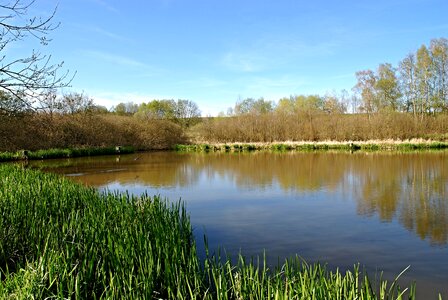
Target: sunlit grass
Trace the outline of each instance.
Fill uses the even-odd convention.
[[[119,147],[89,148],[77,148],[55,149],[49,149],[33,151],[29,151],[23,150],[15,152],[0,152],[0,162],[8,161],[27,160],[25,159],[34,160],[44,159],[59,158],[69,158],[73,157],[94,156],[103,155],[120,154],[124,154],[133,153],[134,149],[131,147],[125,147],[121,146]]]
[[[363,150],[366,151],[405,151],[448,149],[448,142],[441,142],[426,140],[415,139],[413,140],[381,140],[359,141],[355,142],[351,141],[340,142],[336,141],[320,141],[316,142],[302,141],[294,141],[263,143],[204,143],[185,145],[175,145],[173,149],[180,152],[202,152],[223,151],[225,152],[236,151],[234,152],[261,150],[276,151],[284,152],[285,151],[309,151],[330,150],[353,151]]]
[[[206,259],[201,262],[197,253],[190,221],[185,208],[181,203],[171,204],[156,197],[145,195],[137,197],[124,193],[101,193],[91,188],[87,188],[55,175],[3,164],[0,168],[0,276],[0,299],[400,299],[404,291],[411,300],[415,295],[415,286],[401,290],[396,281],[389,283],[385,281],[373,282],[356,266],[351,270],[344,272],[327,270],[323,264],[308,264],[297,257],[288,260],[271,270],[263,257],[248,259],[241,255],[235,264],[227,257],[221,257],[220,252],[213,254],[206,253]]]

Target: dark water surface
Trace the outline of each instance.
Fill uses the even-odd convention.
[[[270,263],[298,254],[309,262],[327,262],[329,268],[348,269],[358,262],[374,277],[376,271],[383,270],[385,278],[393,278],[410,264],[411,268],[404,275],[404,281],[416,280],[418,299],[436,299],[438,291],[448,300],[448,152],[404,153],[272,153],[268,152],[191,154],[163,152],[130,155],[33,162],[33,166],[42,167],[46,170],[67,175],[74,180],[103,189],[127,191],[136,194],[160,195],[174,201],[181,199],[186,203],[197,240],[199,251],[203,251],[203,233],[207,234],[210,250],[221,246],[233,255],[240,251],[247,256],[263,254],[264,249]]]

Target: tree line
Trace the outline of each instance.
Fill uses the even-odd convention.
[[[359,110],[368,114],[386,110],[398,111],[411,113],[415,116],[421,116],[448,111],[448,41],[445,37],[431,40],[429,46],[423,45],[414,53],[409,54],[399,62],[397,68],[389,63],[384,63],[379,65],[376,71],[368,70],[360,71],[356,73],[357,83],[353,89],[361,102]]]
[[[319,95],[295,95],[282,98],[277,101],[272,100],[248,98],[237,101],[234,107],[228,109],[225,113],[221,111],[220,116],[238,116],[246,114],[258,115],[276,112],[286,114],[296,114],[300,112],[333,114],[338,113],[364,113],[368,115],[384,112],[403,112],[422,117],[429,114],[448,112],[448,39],[444,38],[431,39],[429,46],[423,45],[414,53],[410,53],[395,66],[390,63],[380,63],[376,70],[367,69],[356,72],[355,76],[357,81],[350,94],[347,90],[329,93],[323,96]]]
[[[61,72],[62,63],[52,64],[49,56],[32,51],[28,57],[12,60],[4,52],[0,59],[0,150],[11,150],[29,147],[97,146],[131,142],[140,149],[169,148],[172,143],[186,141],[186,137],[204,141],[275,141],[298,140],[345,140],[427,138],[446,139],[448,110],[448,40],[444,38],[432,40],[404,58],[395,66],[389,63],[381,63],[376,70],[363,70],[355,73],[357,82],[350,92],[344,90],[323,95],[293,95],[276,100],[248,98],[238,100],[233,107],[214,118],[202,118],[198,105],[191,100],[157,99],[143,103],[123,102],[110,109],[96,104],[87,94],[75,92],[62,94],[57,89],[69,86],[72,77],[66,72]],[[44,18],[33,17],[26,18],[34,0],[0,1],[0,54],[8,47],[27,38],[36,39],[43,47],[49,43],[48,34],[59,26],[53,22],[55,12]],[[110,127],[121,134],[110,134]]]
[[[151,101],[138,104],[132,102],[120,103],[112,108],[110,112],[120,115],[134,116],[141,119],[157,120],[163,119],[171,121],[179,125],[183,128],[188,128],[200,122],[201,112],[198,106],[194,101],[183,99],[179,99],[176,101],[172,99],[162,99],[160,100],[156,99]]]

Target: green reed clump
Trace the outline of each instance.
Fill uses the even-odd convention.
[[[8,161],[23,160],[27,159],[32,160],[46,159],[59,158],[67,158],[76,157],[91,156],[134,153],[135,151],[133,147],[127,146],[118,146],[116,147],[94,148],[82,148],[52,149],[48,149],[33,151],[28,151],[24,150],[16,152],[6,152],[0,153],[0,161]]]
[[[0,173],[0,285],[0,299],[23,292],[25,297],[45,298],[49,297],[82,299],[93,298],[116,299],[131,299],[156,297],[173,299],[191,293],[198,293],[200,283],[198,274],[199,266],[190,223],[183,206],[178,203],[169,206],[157,197],[151,198],[146,195],[137,198],[126,194],[100,193],[90,188],[86,188],[54,175],[8,166],[0,166]]]
[[[42,159],[61,158],[65,158],[72,157],[72,154],[73,150],[69,149],[45,149],[47,150],[42,150],[32,151],[28,152],[28,159]]]
[[[17,160],[19,159],[16,153],[8,152],[0,152],[0,162],[11,161]]]
[[[270,150],[277,151],[281,152],[286,151],[288,150],[286,146],[286,144],[272,144],[270,148],[272,149]]]
[[[220,150],[218,147],[207,144],[194,144],[188,145],[176,144],[173,148],[174,151],[183,152],[205,152],[216,151]]]
[[[368,274],[360,272],[359,265],[355,265],[352,270],[347,270],[344,274],[338,270],[334,271],[327,270],[325,266],[319,263],[310,265],[298,257],[286,260],[284,264],[270,270],[265,258],[261,260],[257,258],[248,260],[239,254],[237,265],[233,265],[229,258],[222,259],[220,254],[205,261],[205,270],[210,288],[209,293],[213,295],[213,299],[225,300],[230,299],[285,299],[311,299],[315,300],[324,299],[415,299],[415,284],[409,289],[401,290],[397,281],[404,271],[400,274],[390,283],[381,279],[377,286],[369,280]]]
[[[176,151],[181,152],[185,152],[190,151],[191,148],[190,145],[177,144],[173,146],[173,150]]]
[[[234,150],[237,151],[242,151],[243,149],[242,145],[236,144],[234,144],[233,147]]]
[[[235,265],[230,258],[206,254],[206,259],[201,263],[198,257],[189,217],[181,203],[169,204],[158,197],[151,198],[146,195],[135,197],[125,193],[102,193],[54,175],[9,165],[0,165],[0,264],[0,299],[233,299],[401,299],[402,293],[395,280],[390,284],[383,280],[372,283],[366,274],[361,274],[357,266],[345,273],[328,271],[323,264],[308,265],[299,258],[291,259],[273,269],[269,269],[265,259],[247,259],[240,255]],[[414,285],[409,292],[409,300],[415,297]]]

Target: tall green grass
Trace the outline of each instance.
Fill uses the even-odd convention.
[[[0,165],[0,299],[331,299],[402,299],[402,292],[395,281],[389,284],[385,281],[373,282],[355,266],[353,270],[342,273],[338,271],[329,271],[321,264],[308,265],[298,258],[288,260],[274,269],[269,269],[265,259],[246,259],[241,254],[235,265],[229,258],[207,253],[203,262],[199,260],[189,218],[182,203],[169,204],[158,197],[141,196],[137,197],[124,193],[101,193],[91,188],[87,188],[55,175],[8,165]],[[416,296],[413,285],[407,295],[411,299]]]
[[[184,208],[178,203],[169,206],[157,197],[151,198],[147,196],[135,197],[125,194],[101,194],[93,189],[80,186],[58,176],[7,166],[0,166],[0,264],[1,273],[0,300],[19,293],[23,289],[38,299],[49,297],[83,299],[138,299],[143,295],[148,298],[157,297],[174,299],[179,295],[190,294],[185,283],[198,278],[199,267],[190,224]],[[198,283],[193,282],[192,286],[197,287]]]

